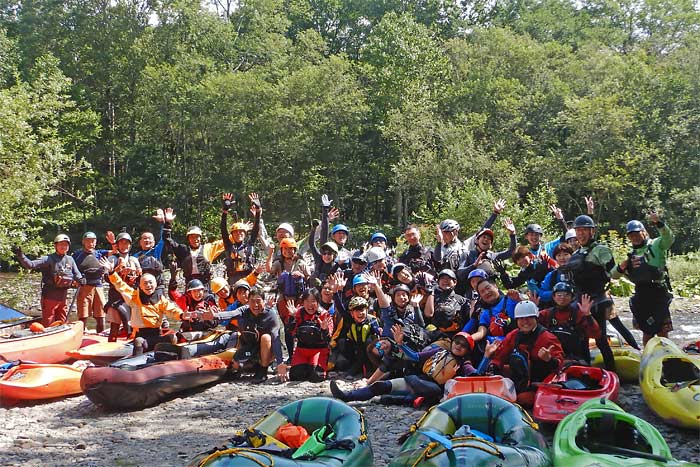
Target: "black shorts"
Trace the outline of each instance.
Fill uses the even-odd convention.
[[[634,326],[647,335],[654,335],[669,332],[673,329],[669,306],[673,296],[662,286],[637,286],[635,293],[630,299],[630,308],[632,312],[634,320]]]

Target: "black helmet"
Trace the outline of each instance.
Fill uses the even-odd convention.
[[[393,296],[399,291],[403,291],[410,295],[410,291],[409,287],[403,284],[399,284],[392,289],[391,294]]]
[[[552,290],[553,293],[562,292],[566,292],[570,294],[570,295],[574,295],[574,289],[572,285],[570,283],[566,282],[559,282],[557,283],[556,283]]]
[[[581,215],[576,217],[573,223],[573,228],[595,228],[596,226],[593,220],[590,216],[586,215]]]
[[[626,232],[627,234],[635,232],[640,232],[646,230],[644,226],[641,221],[635,220],[630,220],[626,225]]]
[[[186,289],[186,293],[192,290],[202,289],[205,289],[204,285],[201,280],[197,279],[193,279],[188,282]]]
[[[533,224],[528,224],[525,229],[525,234],[532,233],[534,233],[542,235],[543,231],[542,227],[538,224],[531,223]]]

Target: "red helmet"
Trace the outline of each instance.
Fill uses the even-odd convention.
[[[464,332],[460,332],[456,334],[455,334],[452,340],[453,340],[459,336],[463,338],[467,341],[468,346],[468,350],[471,351],[474,349],[474,341],[472,337],[469,333]]]

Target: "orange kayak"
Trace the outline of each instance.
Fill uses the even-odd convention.
[[[469,393],[488,393],[502,398],[512,402],[516,402],[516,394],[514,385],[512,381],[499,375],[492,376],[457,377],[446,382],[445,389],[446,399]]]
[[[83,322],[77,322],[46,328],[45,332],[32,333],[27,330],[27,334],[20,337],[0,337],[0,360],[9,361],[21,360],[39,363],[60,363],[68,360],[67,351],[76,349],[81,345],[83,336]]]
[[[70,365],[50,364],[36,364],[22,363],[9,369],[0,379],[0,401],[17,400],[40,400],[81,394],[80,380],[84,367],[75,367]]]

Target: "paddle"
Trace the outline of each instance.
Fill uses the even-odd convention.
[[[667,462],[671,459],[661,456],[645,452],[637,451],[597,442],[591,442],[589,447],[598,450],[606,451],[609,453],[623,455],[629,457],[634,457],[663,462]]]

